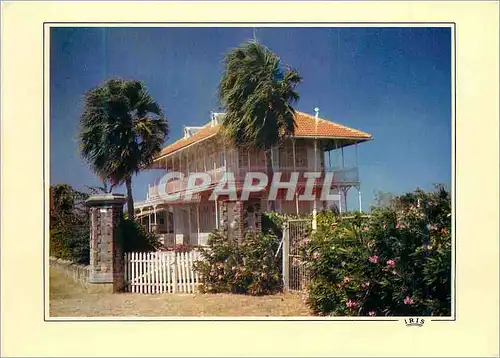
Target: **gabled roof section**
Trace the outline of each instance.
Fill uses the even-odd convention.
[[[322,118],[316,119],[314,115],[312,115],[296,111],[296,127],[294,137],[315,137],[356,139],[367,140],[371,139],[371,135],[362,131],[329,121]]]
[[[220,125],[216,125],[214,126],[210,123],[208,123],[195,132],[195,133],[188,137],[183,138],[169,145],[162,150],[159,156],[160,157],[170,154],[190,145],[213,136],[217,134],[219,130]]]
[[[351,139],[361,141],[371,140],[372,136],[370,134],[339,124],[327,120],[322,118],[317,119],[312,115],[297,111],[296,114],[296,122],[295,137],[328,138],[333,138]],[[183,138],[169,145],[162,150],[158,158],[166,156],[188,146],[216,135],[220,129],[220,124],[215,124],[211,122],[202,127],[189,137]]]

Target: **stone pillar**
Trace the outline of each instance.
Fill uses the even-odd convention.
[[[106,292],[118,292],[122,290],[124,286],[124,266],[123,249],[117,228],[119,223],[123,216],[123,206],[126,201],[125,196],[120,194],[102,194],[89,197],[85,203],[90,209],[91,224],[90,237],[90,260],[89,285],[91,289]]]
[[[239,243],[240,242],[245,238],[246,215],[247,213],[245,211],[244,202],[240,200],[239,200],[235,202],[234,209],[234,218],[236,229],[235,236]]]
[[[261,221],[262,217],[261,204],[260,200],[257,200],[254,205],[255,225],[255,227],[256,233],[260,234],[262,231],[262,223]]]

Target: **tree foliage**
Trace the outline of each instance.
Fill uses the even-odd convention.
[[[91,223],[90,219],[89,210],[85,205],[85,201],[90,195],[87,193],[78,191],[66,184],[51,186],[54,204],[50,214],[50,239],[49,250],[51,256],[67,260],[81,264],[89,265],[90,255],[90,227]],[[118,240],[122,245],[123,252],[142,252],[155,251],[159,249],[161,245],[157,237],[152,233],[147,232],[140,224],[133,220],[123,218],[117,228],[118,232]]]
[[[112,79],[89,91],[84,95],[84,109],[80,119],[79,145],[82,157],[87,160],[91,168],[98,176],[110,180],[114,186],[126,183],[128,214],[130,218],[134,217],[132,187],[132,176],[149,165],[160,151],[169,131],[168,124],[159,105],[152,97],[142,82],[132,80]]]
[[[299,95],[295,89],[302,80],[297,71],[283,64],[278,56],[269,49],[254,41],[249,41],[229,51],[224,60],[224,72],[219,84],[218,92],[220,101],[226,113],[222,120],[223,134],[240,148],[260,148],[266,151],[268,158],[268,165],[271,165],[270,154],[269,150],[295,132],[295,110],[293,106],[299,99]]]

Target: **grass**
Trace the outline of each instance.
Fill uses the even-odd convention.
[[[268,317],[285,316],[310,316],[309,312],[298,294],[284,294],[258,297],[243,295],[221,294],[157,294],[151,295],[128,293],[112,294],[90,293],[82,286],[55,269],[50,268],[50,317],[77,317],[130,316],[150,317],[173,316],[222,316],[227,317],[250,316]]]

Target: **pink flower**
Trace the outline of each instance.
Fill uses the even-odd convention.
[[[407,297],[404,300],[404,304],[408,305],[412,305],[414,302],[409,296],[405,296]]]
[[[365,226],[365,228],[364,226],[362,230],[365,232],[369,230],[368,226]]]
[[[368,314],[370,315],[368,316],[375,316],[376,315],[374,311],[370,311]]]
[[[349,283],[350,279],[348,277],[344,277],[343,282],[345,283]]]
[[[318,252],[314,252],[312,256],[314,260],[315,259],[317,259],[321,256],[320,255]]]
[[[375,255],[370,257],[369,258],[369,262],[373,263],[377,263],[379,258],[379,257]]]
[[[357,303],[353,301],[349,300],[346,304],[347,307],[352,308],[356,307],[357,305]]]
[[[223,277],[222,273],[221,275],[220,273],[218,276],[219,279],[222,279]]]
[[[383,229],[386,229],[387,227],[387,225],[385,223],[383,226]]]
[[[395,229],[398,229],[402,227],[402,226],[398,221],[395,227],[397,228]]]
[[[386,262],[388,266],[395,266],[396,262],[395,261],[391,259],[392,260],[389,260]]]

